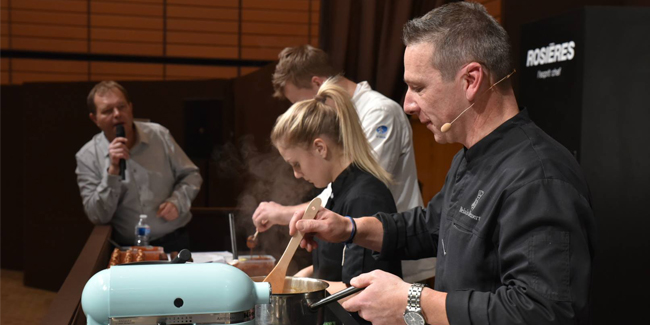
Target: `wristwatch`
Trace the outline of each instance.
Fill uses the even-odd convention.
[[[420,299],[424,284],[418,283],[413,283],[409,289],[408,294],[407,306],[403,316],[406,325],[425,325],[426,323],[422,311],[420,303]]]

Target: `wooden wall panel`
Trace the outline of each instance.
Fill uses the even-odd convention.
[[[314,38],[318,38],[319,36],[319,25],[317,24],[312,24],[311,27],[311,37]]]
[[[186,19],[175,19],[169,18],[167,21],[167,31],[190,31],[194,32],[201,31],[205,32],[224,33],[237,33],[238,29],[238,25],[236,21],[231,22],[223,21],[190,20]]]
[[[180,5],[169,5],[167,8],[167,18],[201,19],[225,21],[238,21],[238,16],[239,10],[236,8],[218,8],[200,7]]]
[[[237,67],[202,66],[182,65],[166,65],[166,74],[169,79],[204,78],[233,78],[237,76]]]
[[[9,43],[9,37],[4,35],[0,36],[0,49],[8,49],[10,48]]]
[[[87,52],[87,25],[85,16],[87,12],[87,2],[82,0],[14,0],[9,3],[11,12],[11,31],[9,36],[12,49],[23,50],[82,53]],[[47,73],[43,75],[17,75],[12,81],[26,80],[51,81],[54,75]],[[70,80],[70,76],[61,76],[66,80]]]
[[[53,73],[31,72],[20,72],[12,71],[12,84],[21,84],[27,82],[66,82],[87,81],[88,79],[87,74],[71,74]]]
[[[134,55],[153,56],[159,56],[163,54],[163,48],[162,43],[150,43],[128,42],[93,41],[91,43],[91,53],[112,54]]]
[[[487,1],[483,3],[483,4],[486,8],[489,14],[498,19],[501,17],[501,6],[502,0],[490,0],[492,1]]]
[[[35,59],[17,59],[12,59],[11,65],[12,73],[12,83],[19,84],[26,82],[68,81],[88,81],[88,63],[84,61],[47,60]]]
[[[278,23],[274,24],[268,23],[260,23],[242,22],[242,32],[245,34],[275,35],[285,35],[289,36],[294,35],[307,35],[308,31],[308,27],[303,24],[292,24],[284,23],[280,24]]]
[[[238,55],[237,47],[202,46],[198,45],[173,45],[171,44],[167,46],[167,55],[173,57],[182,57],[215,58],[236,59]]]
[[[110,1],[115,2],[132,3],[136,3],[140,4],[144,3],[153,4],[163,4],[164,0],[90,0],[93,1]]]
[[[501,11],[502,0],[469,0],[472,2],[476,2],[480,3],[484,6],[485,6],[489,14],[491,15],[500,22],[500,20],[502,9]]]
[[[128,74],[91,74],[90,81],[97,82],[105,80],[126,81],[154,81],[161,80],[162,76],[147,76]]]
[[[9,19],[8,0],[0,0],[0,49],[9,49]],[[8,61],[7,62],[7,66],[4,65],[4,60],[3,58],[2,79],[2,84],[7,84],[9,81],[8,68],[9,70]]]
[[[308,36],[275,36],[253,35],[242,35],[242,47],[252,47],[256,46],[263,47],[273,47],[284,48],[289,46],[293,46],[306,43],[308,42]]]
[[[20,59],[16,58],[12,60],[12,71],[17,72],[33,72],[56,73],[84,74],[88,74],[88,62],[84,61],[51,60],[33,59]]]
[[[238,43],[238,34],[210,33],[184,32],[171,32],[170,30],[167,34],[167,43],[172,44],[216,45],[219,46],[231,46],[236,47]]]
[[[88,18],[86,13],[77,13],[55,12],[34,11],[20,10],[12,9],[11,20],[12,18],[12,23],[23,23],[46,24],[54,24],[62,26],[88,26]]]
[[[107,28],[91,28],[91,41],[116,41],[135,42],[156,43],[161,44],[163,39],[163,31],[149,30],[126,30]]]
[[[13,36],[11,40],[12,44],[12,49],[40,51],[65,52],[87,53],[87,40],[76,40],[54,39],[33,38],[27,37],[19,37]]]
[[[11,0],[11,9],[22,9],[43,11],[72,12],[83,13],[87,12],[87,1],[83,0]]]
[[[305,11],[309,9],[309,1],[301,0],[243,0],[243,9],[267,9],[278,10],[282,9],[287,10],[300,10]]]
[[[283,48],[248,48],[242,47],[241,55],[243,59],[255,60],[277,60],[279,54]]]
[[[316,7],[316,9],[312,9],[311,14],[311,23],[317,25],[317,27],[320,22],[320,14],[319,7]]]
[[[39,25],[19,23],[13,23],[11,32],[13,36],[21,36],[43,38],[70,39],[85,40],[87,39],[88,31],[87,27],[69,26]]]
[[[153,4],[162,4],[166,1],[164,0],[89,0],[92,1],[102,1],[117,2],[132,3],[136,3],[140,4],[144,3]]]
[[[8,23],[9,17],[8,7],[5,0],[0,4],[0,21],[3,23]]]
[[[276,60],[279,52],[285,47],[308,43],[317,46],[320,9],[320,1],[309,0],[36,0],[0,0],[2,8],[0,17],[1,47],[35,51],[164,57],[182,57],[228,59]],[[170,65],[164,68],[159,64],[153,71],[136,64],[122,70],[115,67],[128,67],[117,62],[113,66],[98,62],[76,69],[71,68],[70,74],[84,74],[94,80],[108,76],[141,78],[158,77],[162,79],[189,78],[220,78],[237,76],[237,72],[244,74],[256,71],[256,67],[198,68],[194,66]],[[49,81],[59,75],[64,75],[66,71],[52,71],[50,63],[34,64],[29,70],[25,70],[25,61],[19,61],[20,75],[13,82],[17,83],[36,80]],[[9,82],[10,71],[15,67],[9,64],[3,80]],[[80,78],[67,74],[61,80]],[[62,63],[60,67],[69,67],[71,63]],[[33,74],[40,68],[43,75]]]
[[[151,17],[136,17],[113,15],[93,14],[91,17],[91,27],[108,27],[128,29],[139,29],[162,30],[163,26],[163,21],[162,17],[155,18]]]
[[[260,68],[254,67],[242,67],[241,70],[241,75],[243,76],[259,70],[260,70]]]
[[[146,76],[162,78],[163,72],[163,65],[161,64],[126,63],[106,62],[91,62],[90,66],[92,75],[127,75]]]
[[[242,21],[247,22],[266,22],[285,23],[287,22],[304,24],[309,23],[309,16],[308,12],[292,11],[285,11],[251,10],[244,10],[242,13]]]
[[[233,8],[238,8],[239,4],[239,0],[167,0],[168,5],[171,4],[176,4],[190,6],[190,5],[199,6],[210,7]]]
[[[1,77],[0,84],[6,85],[11,83],[10,82],[9,77],[10,59],[4,58],[0,58],[0,73]]]
[[[91,14],[109,14],[121,16],[121,15],[155,17],[162,17],[163,11],[163,7],[162,3],[158,4],[142,4],[110,2],[91,1]]]

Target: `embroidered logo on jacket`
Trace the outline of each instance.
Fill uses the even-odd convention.
[[[479,221],[482,218],[479,216],[477,216],[472,213],[482,196],[483,196],[484,192],[483,190],[479,190],[476,198],[472,204],[470,209],[468,210],[464,208],[461,205],[459,212],[475,220]]]
[[[388,130],[388,127],[384,125],[380,126],[376,129],[376,136],[379,138],[386,138]]]

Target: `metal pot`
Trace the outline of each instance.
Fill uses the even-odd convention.
[[[255,324],[263,325],[270,324],[278,325],[313,324],[319,325],[324,323],[324,311],[321,307],[350,295],[363,289],[351,287],[341,291],[328,297],[326,289],[330,286],[327,282],[321,280],[309,278],[296,278],[287,276],[285,280],[283,291],[289,293],[277,294],[271,294],[270,303],[256,305],[255,309],[256,319]],[[251,278],[256,282],[263,282],[264,276]]]

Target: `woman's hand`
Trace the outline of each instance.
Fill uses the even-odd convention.
[[[335,243],[343,242],[349,239],[353,226],[349,219],[322,207],[313,220],[301,220],[304,214],[304,210],[300,210],[295,212],[289,224],[290,230],[290,235],[294,235],[298,230],[305,235],[302,240],[300,246],[306,249],[310,252],[317,248],[317,244],[313,237],[316,237],[325,241]]]

